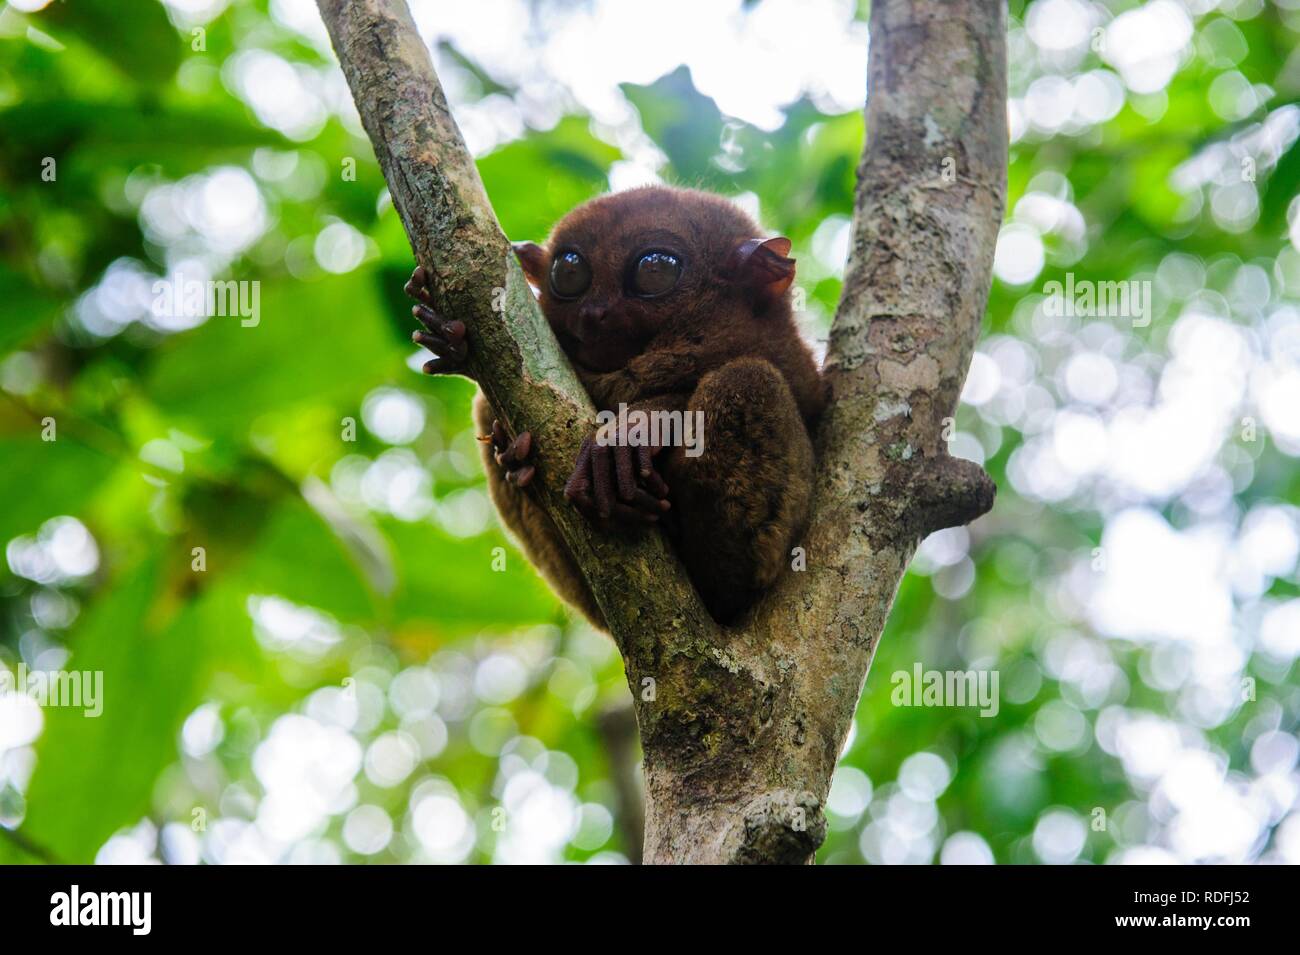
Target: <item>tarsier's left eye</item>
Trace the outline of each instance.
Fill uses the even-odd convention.
[[[678,282],[682,269],[680,260],[670,253],[659,251],[643,254],[635,264],[631,277],[631,288],[635,294],[645,297],[654,297],[670,291]]]
[[[556,257],[551,268],[550,281],[552,290],[558,297],[566,299],[576,298],[586,291],[590,285],[592,276],[591,269],[586,260],[576,251],[567,251]]]

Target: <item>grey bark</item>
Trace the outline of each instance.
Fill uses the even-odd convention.
[[[971,521],[991,507],[995,488],[979,466],[946,455],[945,420],[953,417],[987,300],[994,247],[1004,206],[1006,161],[1005,10],[1002,0],[875,0],[871,15],[867,146],[859,169],[851,252],[825,364],[834,399],[817,435],[818,473],[802,572],[790,571],[739,627],[720,628],[709,618],[675,557],[657,534],[628,541],[597,533],[565,502],[560,491],[582,439],[594,426],[594,410],[543,318],[512,256],[403,0],[317,0],[417,260],[431,270],[436,306],[468,325],[471,372],[512,432],[533,430],[541,453],[534,490],[575,555],[623,657],[641,734],[646,776],[645,861],[660,863],[799,863],[809,861],[825,835],[824,804],[834,768],[899,583],[920,539],[932,531]]]

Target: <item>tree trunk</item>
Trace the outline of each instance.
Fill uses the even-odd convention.
[[[644,859],[656,863],[800,863],[809,861],[825,835],[823,802],[902,574],[922,537],[933,531],[973,520],[992,506],[994,486],[978,465],[947,456],[946,441],[988,296],[993,252],[1004,206],[1007,155],[1004,4],[998,0],[874,0],[871,15],[867,146],[859,170],[850,258],[825,364],[834,397],[816,437],[818,467],[811,521],[803,542],[807,570],[789,572],[739,626],[720,628],[710,619],[673,554],[658,534],[631,541],[600,535],[563,500],[561,488],[581,441],[595,426],[594,409],[545,323],[498,224],[403,0],[317,0],[416,257],[431,273],[436,306],[467,324],[472,374],[514,434],[525,421],[538,439],[541,457],[533,489],[569,544],[622,652],[644,751],[647,796]]]

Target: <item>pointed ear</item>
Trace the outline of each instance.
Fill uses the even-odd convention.
[[[549,256],[544,247],[532,242],[519,242],[512,245],[513,250],[531,284],[540,289],[544,288],[545,279]]]
[[[792,245],[789,239],[781,236],[768,239],[751,239],[741,243],[733,251],[726,265],[725,272],[732,281],[749,287],[766,299],[774,299],[784,294],[793,282],[795,275],[795,260],[787,257]]]

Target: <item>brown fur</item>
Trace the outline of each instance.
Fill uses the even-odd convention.
[[[505,479],[505,472],[497,465],[491,443],[481,443],[485,470],[488,477],[489,493],[503,523],[513,534],[529,559],[562,599],[579,610],[598,627],[605,629],[602,616],[553,522],[528,494],[526,490],[508,484]],[[494,414],[481,392],[474,402],[474,418],[481,434],[491,434]]]
[[[545,247],[520,247],[520,259],[540,293],[541,308],[599,410],[617,411],[621,402],[631,408],[700,411],[704,413],[703,454],[691,459],[681,447],[666,450],[655,463],[671,490],[665,528],[710,612],[723,623],[736,618],[770,586],[787,562],[808,514],[814,457],[809,432],[826,403],[826,386],[794,323],[788,288],[794,262],[769,252],[737,268],[737,248],[761,235],[756,224],[730,201],[703,192],[654,186],[600,197],[575,208],[555,228]],[[561,596],[602,627],[598,609],[552,522],[525,492],[506,483],[485,444],[493,500],[528,555]],[[649,248],[670,251],[684,264],[678,286],[658,298],[644,299],[628,293],[625,280],[632,261]],[[553,256],[575,249],[591,264],[592,286],[574,301],[556,297],[548,279]],[[481,398],[476,413],[480,428],[490,430],[492,413]]]

